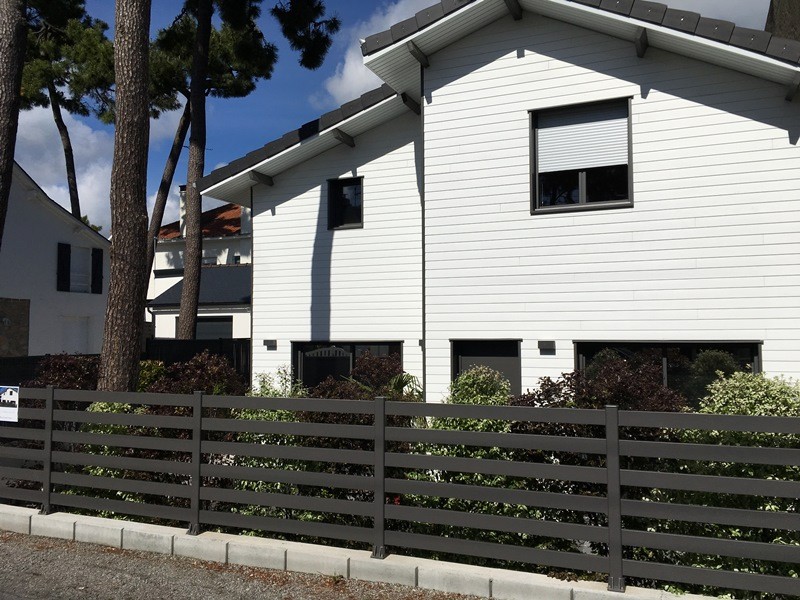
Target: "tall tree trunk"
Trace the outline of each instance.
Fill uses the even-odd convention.
[[[115,21],[116,122],[110,196],[112,245],[111,250],[111,275],[102,348],[98,389],[116,391],[134,390],[137,383],[145,296],[145,270],[147,220],[146,197],[147,163],[149,128],[149,108],[148,104],[150,0],[116,0]]]
[[[196,321],[200,287],[202,242],[201,219],[201,198],[196,183],[203,176],[206,140],[206,130],[205,97],[212,15],[213,11],[212,0],[199,0],[197,11],[198,22],[193,57],[190,98],[191,110],[191,127],[185,208],[186,231],[185,236],[184,273],[177,332],[176,337],[180,339],[194,339],[196,330]]]
[[[765,29],[780,37],[796,40],[800,40],[800,3],[796,0],[771,0],[770,6]]]
[[[147,268],[145,272],[146,286],[149,282],[149,278],[153,267],[155,251],[155,241],[162,224],[164,212],[177,165],[188,130],[191,121],[190,108],[191,103],[187,101],[176,131],[170,152],[167,158],[158,191],[156,197],[148,231],[147,244]]]
[[[14,164],[14,155],[18,124],[22,72],[25,56],[25,46],[26,36],[22,0],[0,0],[0,75],[0,138],[0,250],[2,246],[3,232],[11,187]]]
[[[74,155],[69,132],[62,116],[60,104],[54,84],[48,83],[48,90],[50,103],[55,123],[59,133],[63,147],[70,200],[71,212],[78,219],[82,218],[78,190]]]

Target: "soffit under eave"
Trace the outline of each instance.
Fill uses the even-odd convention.
[[[788,86],[794,81],[800,71],[796,66],[750,51],[665,27],[564,0],[519,0],[524,10],[523,19],[541,15],[626,40],[632,43],[631,51],[635,52],[633,45],[640,28],[646,28],[650,46]],[[412,42],[428,57],[500,18],[511,18],[504,0],[478,0],[429,27],[365,58],[365,64],[386,83],[399,92],[404,92],[416,98],[420,97],[420,64],[407,50],[407,43]]]

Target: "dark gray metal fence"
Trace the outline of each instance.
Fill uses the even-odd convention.
[[[630,432],[665,428],[800,434],[800,419],[620,411],[614,406],[593,410],[449,405],[375,401],[164,395],[25,389],[21,391],[20,425],[0,428],[0,498],[39,505],[46,514],[55,507],[112,512],[187,523],[191,534],[211,526],[342,540],[372,545],[374,558],[383,558],[390,547],[463,555],[607,574],[610,589],[623,591],[626,578],[654,579],[778,594],[800,595],[800,579],[788,577],[703,568],[644,559],[635,549],[728,556],[757,561],[800,563],[800,546],[677,534],[633,526],[641,519],[800,531],[800,514],[644,500],[628,491],[643,488],[782,498],[800,498],[800,481],[698,475],[667,469],[687,460],[786,466],[800,464],[800,449],[743,447],[630,439]],[[432,417],[571,427],[574,435],[507,433],[415,427],[411,422]],[[413,502],[422,497],[469,503],[469,507],[501,505],[542,511],[543,518],[465,511]],[[436,447],[502,449],[523,453],[509,459],[473,458],[424,450]],[[513,484],[503,488],[444,478],[451,473],[504,477]],[[456,534],[466,530],[505,534],[502,543]],[[114,403],[121,412],[98,412],[88,407],[97,402]],[[546,516],[570,510],[582,517],[561,522]],[[541,547],[540,538],[571,541],[559,547]],[[552,459],[565,453],[581,459],[574,465]],[[538,453],[549,460],[516,460],[526,452]],[[249,415],[245,411],[283,411],[281,420],[262,413]],[[298,511],[312,511],[319,519],[297,519]],[[436,528],[451,528],[446,538]],[[554,489],[552,481],[569,484]]]

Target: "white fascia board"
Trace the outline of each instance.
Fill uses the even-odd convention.
[[[350,124],[357,123],[365,116],[394,102],[399,102],[399,96],[394,96],[386,99],[308,138],[236,174],[201,191],[201,194],[222,200],[224,199],[213,195],[216,190],[237,180],[248,177],[249,173],[253,171],[260,171],[274,162],[295,152],[301,147],[322,140],[334,139],[337,146],[341,143],[334,136],[334,130],[345,128]],[[268,174],[274,177],[281,172]],[[325,152],[328,147],[320,151]],[[285,167],[282,171],[291,167]]]

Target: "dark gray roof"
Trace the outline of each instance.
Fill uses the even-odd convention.
[[[228,305],[251,305],[251,291],[252,265],[243,265],[206,266],[202,268],[199,306]],[[179,307],[183,281],[180,281],[147,304],[152,308],[164,308]]]
[[[567,0],[572,2],[589,6],[647,23],[652,23],[761,54],[795,65],[800,63],[800,42],[774,36],[770,32],[740,27],[731,22],[706,18],[697,13],[669,8],[664,4],[643,0]],[[363,56],[370,55],[399,41],[431,25],[450,13],[471,4],[475,0],[441,0],[441,2],[419,12],[413,17],[394,25],[388,30],[367,37],[361,47]]]
[[[204,190],[257,164],[333,126],[387,99],[398,95],[389,85],[384,84],[380,87],[364,94],[352,101],[346,103],[340,107],[323,115],[317,119],[304,124],[300,128],[285,134],[280,138],[276,139],[221,168],[215,170],[198,181],[198,189]]]

